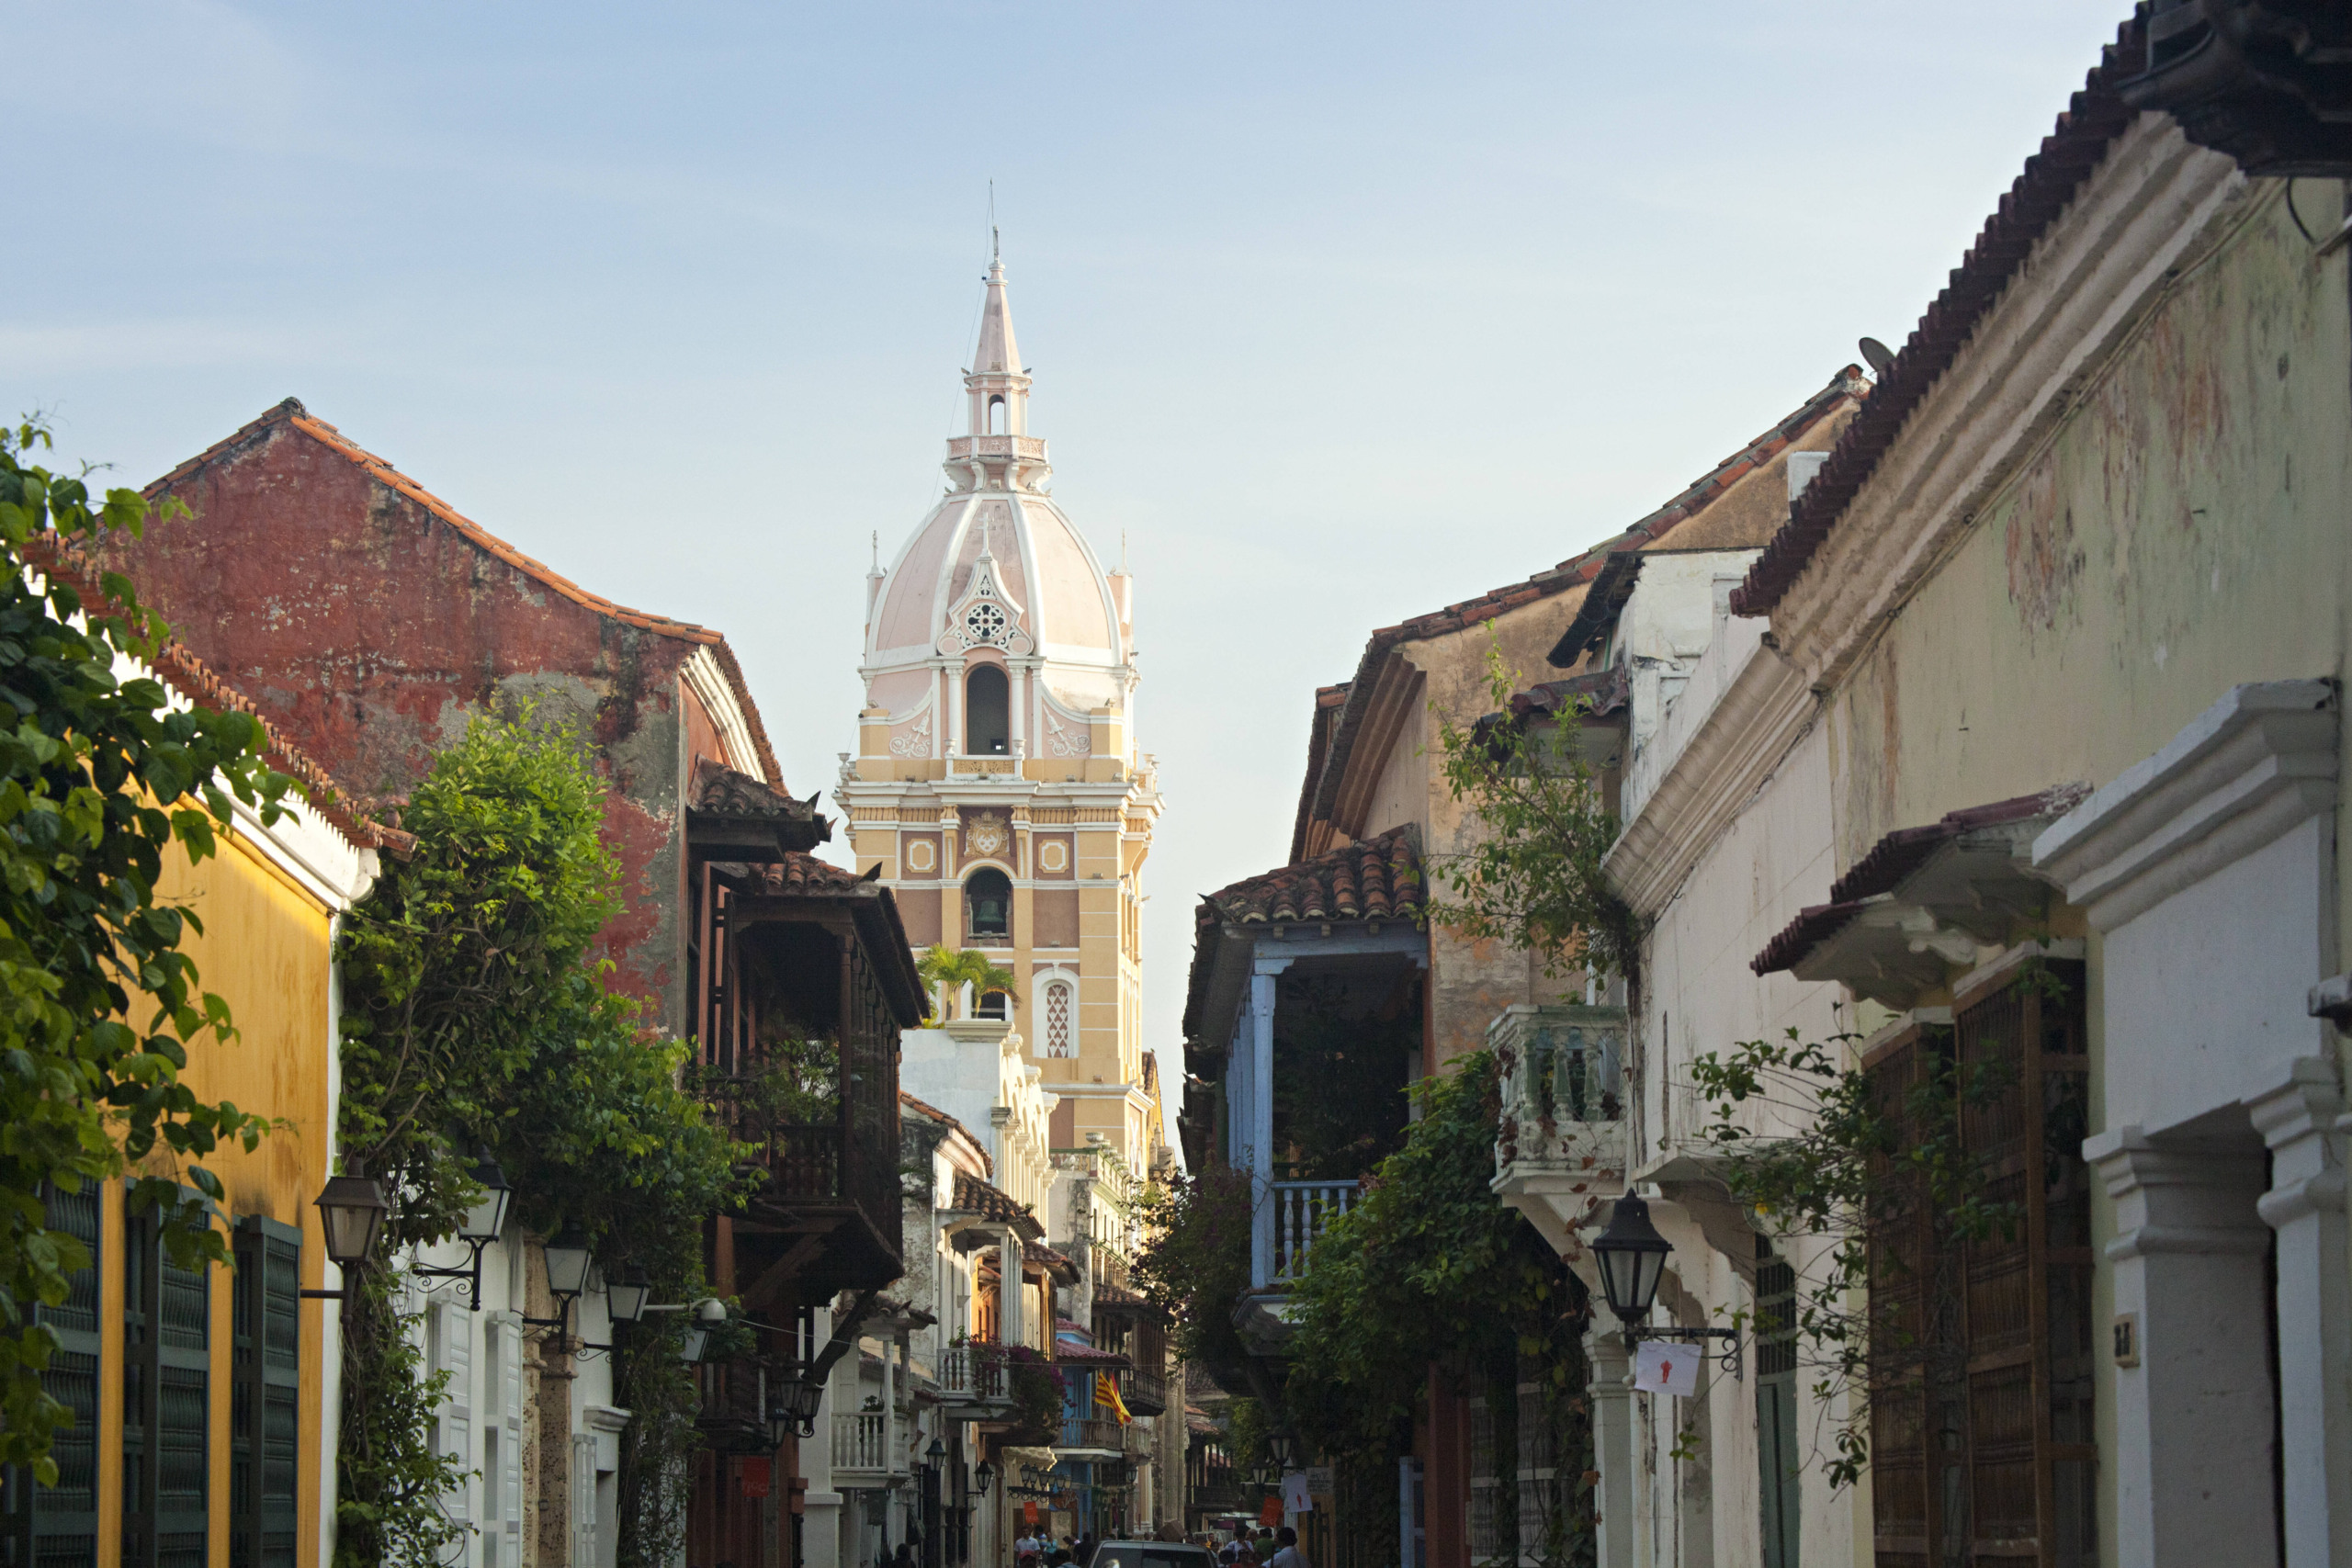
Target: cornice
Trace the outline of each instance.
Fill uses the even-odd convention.
[[[1912,414],[1850,507],[1771,614],[1778,643],[1820,689],[1835,688],[1868,647],[1876,629],[1910,596],[2099,378],[2177,277],[2221,245],[2229,231],[2216,223],[2234,204],[2245,217],[2247,183],[2228,158],[2189,145],[2167,116],[2143,114],[2118,141],[1982,321],[1950,369]]]
[[[1801,669],[1768,647],[1758,647],[1739,671],[1602,862],[1605,872],[1635,914],[1646,920],[1662,910],[1711,845],[1725,831],[1812,725],[1820,703]]]

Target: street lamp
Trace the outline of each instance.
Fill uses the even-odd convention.
[[[793,1424],[799,1437],[806,1438],[814,1437],[817,1415],[824,1394],[823,1386],[796,1377],[783,1383],[777,1394],[777,1414]]]
[[[481,1263],[483,1247],[502,1235],[513,1191],[488,1145],[479,1145],[477,1159],[469,1174],[483,1193],[460,1219],[458,1235],[471,1249],[468,1265],[453,1267],[414,1264],[409,1271],[417,1277],[466,1279],[469,1286],[469,1311],[481,1310]]]
[[[569,1314],[574,1302],[585,1292],[591,1262],[590,1240],[576,1220],[569,1220],[545,1246],[544,1258],[550,1294],[557,1302],[559,1312],[555,1319],[521,1318],[526,1325],[556,1328],[559,1339],[568,1337]]]
[[[346,1161],[346,1174],[331,1178],[315,1202],[322,1213],[327,1255],[340,1269],[348,1269],[365,1261],[370,1255],[390,1207],[379,1183],[365,1175],[364,1162],[355,1157]],[[302,1298],[339,1300],[345,1318],[351,1316],[354,1296],[350,1286],[332,1291],[302,1289]]]
[[[975,1468],[974,1476],[979,1495],[985,1496],[989,1494],[997,1477],[996,1468],[989,1461],[984,1460]]]
[[[1672,1247],[1651,1224],[1645,1201],[1631,1192],[1616,1201],[1610,1224],[1590,1245],[1601,1275],[1605,1298],[1613,1313],[1629,1330],[1649,1317],[1662,1278],[1664,1262]]]
[[[1286,1432],[1276,1432],[1269,1435],[1267,1441],[1270,1451],[1277,1466],[1285,1472],[1295,1468],[1295,1461],[1298,1455],[1299,1447],[1296,1438]]]
[[[643,1319],[652,1287],[639,1270],[632,1269],[620,1277],[607,1280],[608,1316],[615,1322],[637,1323]]]
[[[1610,1224],[1591,1244],[1609,1306],[1621,1322],[1628,1349],[1636,1348],[1643,1338],[1703,1341],[1717,1337],[1730,1342],[1724,1357],[1736,1380],[1743,1376],[1742,1351],[1736,1329],[1725,1327],[1648,1327],[1646,1324],[1661,1283],[1665,1261],[1673,1247],[1651,1224],[1645,1201],[1630,1191],[1615,1202]]]

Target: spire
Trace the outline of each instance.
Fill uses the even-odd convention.
[[[1012,324],[1001,254],[993,254],[986,278],[987,293],[978,346],[971,363],[974,375],[983,377],[1019,377],[1023,370]]]
[[[967,434],[949,439],[948,470],[957,489],[1003,487],[1023,491],[1035,489],[1046,474],[1044,443],[1031,434],[1025,409],[1032,382],[1021,360],[1011,317],[998,230],[991,224],[991,261],[984,279],[986,290],[978,344],[965,377],[968,405]]]

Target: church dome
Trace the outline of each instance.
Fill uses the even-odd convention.
[[[871,704],[899,710],[918,696],[944,660],[1001,660],[1041,670],[1049,691],[1077,712],[1119,703],[1126,689],[1131,650],[1129,581],[1124,571],[1107,572],[1083,536],[1046,492],[1050,473],[1046,443],[1026,429],[1029,378],[1022,367],[1009,313],[1004,272],[1000,260],[990,266],[978,344],[965,380],[969,406],[968,432],[947,441],[946,492],[883,571],[878,561],[870,580],[864,664]]]

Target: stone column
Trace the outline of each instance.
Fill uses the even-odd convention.
[[[2153,1139],[2132,1125],[2086,1139],[2083,1149],[2116,1205],[2117,1235],[2105,1250],[2112,1263],[2115,1312],[2136,1317],[2139,1365],[2116,1368],[2116,1430],[2113,1451],[2118,1521],[2113,1560],[2143,1568],[2199,1568],[2223,1562],[2247,1568],[2274,1564],[2273,1405],[2264,1322],[2267,1314],[2265,1261],[2271,1239],[2255,1207],[2263,1195],[2265,1161],[2253,1139]]]
[[[1634,1461],[1629,1351],[1620,1330],[1594,1328],[1586,1337],[1595,1461],[1600,1476],[1595,1500],[1598,1517],[1597,1556],[1598,1568],[1634,1568],[1637,1523],[1634,1498]]]
[[[2345,1568],[2352,1563],[2352,1265],[2347,1262],[2345,1174],[2334,1127],[2344,1104],[2332,1064],[2318,1057],[2295,1061],[2285,1084],[2247,1105],[2271,1152],[2271,1186],[2257,1208],[2277,1236],[2277,1325],[2287,1568]]]

